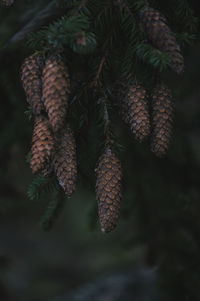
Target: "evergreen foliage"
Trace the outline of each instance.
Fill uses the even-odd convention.
[[[124,98],[129,84],[134,79],[139,79],[147,89],[151,92],[157,83],[165,80],[165,74],[170,72],[170,67],[178,73],[183,69],[183,61],[179,46],[176,41],[176,37],[184,44],[190,44],[193,40],[197,29],[197,21],[187,1],[181,4],[178,0],[173,2],[173,11],[168,3],[159,4],[155,1],[147,1],[105,0],[101,3],[94,0],[84,0],[80,1],[65,1],[61,3],[52,2],[56,7],[60,5],[61,11],[60,17],[52,20],[43,27],[27,36],[27,43],[33,51],[39,51],[40,57],[42,54],[48,68],[46,77],[43,76],[43,99],[45,104],[50,103],[47,109],[48,117],[54,116],[53,123],[61,125],[61,119],[65,118],[78,126],[79,132],[84,126],[85,120],[72,113],[81,102],[83,107],[87,107],[89,103],[84,94],[89,93],[92,100],[98,107],[102,107],[103,115],[102,121],[104,125],[102,140],[104,147],[108,145],[117,146],[117,140],[113,139],[115,130],[110,119],[114,112],[113,97]],[[65,100],[68,96],[64,94],[64,77],[68,76],[62,70],[58,75],[59,68],[53,66],[50,57],[60,54],[65,58],[72,82],[71,95],[71,104],[67,114]],[[140,124],[141,115],[137,115],[140,110],[140,102],[135,109],[133,123]],[[53,105],[56,98],[59,105]],[[101,108],[97,114],[101,116]],[[162,145],[166,150],[169,146]],[[81,83],[84,89],[79,89]],[[60,64],[64,66],[62,59]],[[61,111],[64,112],[60,118]],[[123,85],[123,94],[121,89]],[[184,19],[184,27],[182,22]],[[161,124],[165,123],[161,120]]]
[[[34,178],[28,189],[27,194],[30,200],[34,201],[38,201],[41,196],[42,193],[48,193],[50,194],[58,187],[53,177],[49,178],[44,177],[40,175],[38,175],[34,177]]]
[[[63,191],[60,190],[58,186],[56,191],[55,189],[53,193],[51,193],[50,200],[43,215],[40,220],[40,223],[44,230],[49,231],[52,227],[57,217],[59,216],[63,209],[66,201]]]
[[[199,205],[194,200],[189,211],[184,209],[185,199],[174,200],[184,188],[182,177],[180,186],[167,196],[160,193],[159,185],[166,191],[172,187],[163,188],[158,166],[160,163],[163,174],[165,170],[171,186],[175,181],[176,175],[171,173],[170,162],[173,170],[180,169],[181,178],[186,171],[171,156],[169,160],[159,163],[153,159],[150,154],[146,153],[145,146],[140,147],[137,143],[133,145],[130,137],[123,139],[123,127],[119,112],[121,98],[125,96],[131,82],[136,79],[140,82],[150,94],[159,82],[166,82],[170,86],[169,76],[177,79],[170,68],[172,59],[169,53],[160,50],[150,43],[141,22],[141,11],[145,8],[151,7],[161,12],[165,17],[173,35],[181,47],[181,51],[184,55],[189,47],[197,40],[198,30],[198,22],[190,5],[190,1],[180,0],[159,1],[155,0],[112,0],[61,0],[51,2],[52,8],[59,12],[55,15],[50,9],[48,20],[37,22],[37,18],[44,18],[36,14],[35,20],[28,30],[23,25],[19,31],[22,37],[25,30],[26,41],[17,41],[16,36],[7,43],[7,47],[19,55],[20,65],[28,55],[36,52],[46,60],[53,55],[61,55],[69,70],[71,85],[71,93],[69,101],[69,109],[65,116],[66,122],[75,130],[77,143],[79,178],[85,184],[95,187],[94,171],[97,160],[103,149],[110,145],[123,161],[122,140],[129,141],[134,148],[134,155],[140,154],[142,161],[148,160],[147,164],[140,162],[143,167],[123,162],[128,175],[126,184],[131,186],[133,181],[136,188],[135,196],[128,196],[128,192],[124,194],[123,201],[129,203],[128,211],[137,210],[141,233],[138,239],[138,243],[145,242],[148,246],[155,263],[159,264],[163,281],[162,285],[168,292],[170,300],[175,300],[177,296],[184,300],[199,300],[199,294],[184,277],[185,274],[194,276],[193,283],[198,287],[199,268],[194,264],[199,263],[198,246],[199,223],[197,213],[194,208],[199,209]],[[28,190],[28,197],[32,202],[44,197],[50,199],[41,221],[42,226],[48,230],[62,211],[67,198],[59,185],[55,176],[44,177],[40,173],[33,180]],[[14,127],[24,127],[20,114],[13,113],[14,126],[10,123],[0,144],[4,146],[11,143],[10,133]],[[131,213],[126,211],[126,204],[121,215],[131,219]],[[159,175],[154,183],[150,171],[155,170]],[[33,3],[33,12],[41,11],[41,4],[37,7]],[[13,81],[9,84],[18,90],[20,86]],[[15,98],[11,97],[11,102],[16,103],[19,97],[16,93]],[[189,150],[184,160],[190,158],[195,166]],[[7,95],[11,95],[9,87],[4,86]],[[27,130],[25,139],[28,146],[29,133]],[[6,39],[2,34],[2,49]],[[19,104],[21,112],[25,109],[23,104]],[[28,48],[20,54],[20,47]],[[21,12],[22,8],[16,5],[16,9]],[[1,74],[1,79],[0,86],[4,83]],[[18,139],[24,139],[19,133]],[[185,260],[185,256],[189,256],[190,260]],[[15,10],[15,5],[8,9]],[[12,11],[7,19],[12,17]],[[38,23],[43,25],[38,29]],[[48,5],[47,1],[40,2]],[[41,114],[46,117],[44,110]],[[144,178],[141,170],[145,171]],[[5,122],[5,115],[1,121]],[[136,200],[136,206],[132,199]],[[30,18],[31,12],[26,19]],[[17,65],[18,71],[21,67]]]

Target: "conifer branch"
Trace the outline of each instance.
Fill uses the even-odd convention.
[[[63,210],[65,203],[66,199],[63,192],[59,188],[59,191],[54,191],[56,192],[52,195],[52,199],[49,202],[43,215],[41,218],[40,223],[42,227],[45,231],[50,231],[55,221],[59,216]]]
[[[11,44],[19,42],[25,39],[29,33],[31,33],[37,30],[41,27],[43,26],[50,21],[50,20],[62,15],[63,11],[60,7],[56,5],[55,0],[53,0],[43,9],[21,29],[11,37],[11,38],[8,42],[8,44]]]

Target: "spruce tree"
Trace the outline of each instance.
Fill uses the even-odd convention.
[[[123,154],[120,138],[120,119],[122,118],[134,134],[131,138],[136,148],[138,143],[134,138],[140,142],[150,135],[150,140],[141,147],[151,149],[159,158],[167,154],[172,134],[172,118],[175,99],[171,94],[169,77],[175,73],[177,83],[182,72],[187,72],[184,63],[184,54],[196,38],[198,24],[189,1],[123,0],[68,0],[56,1],[52,0],[46,7],[38,8],[38,13],[12,37],[6,45],[11,52],[16,48],[26,45],[28,49],[21,60],[21,77],[27,100],[30,107],[28,113],[34,124],[32,147],[30,151],[30,165],[34,173],[38,173],[31,184],[28,193],[30,199],[38,199],[42,192],[55,195],[53,206],[46,206],[44,228],[50,228],[61,209],[64,201],[74,193],[78,172],[85,168],[85,164],[79,159],[84,151],[90,158],[87,147],[78,149],[79,143],[85,130],[93,130],[95,138],[90,143],[96,143],[97,154],[93,152],[94,164],[92,177],[96,176],[96,198],[98,199],[100,224],[103,232],[110,232],[116,227],[120,214],[120,204],[127,202],[122,192]],[[139,198],[148,199],[137,185],[138,204],[141,227],[141,236],[147,243],[158,264],[159,262],[165,285],[167,283],[169,298],[175,300],[180,289],[185,291],[180,300],[198,300],[198,293],[186,284],[186,279],[175,279],[171,284],[170,273],[180,276],[176,260],[172,261],[173,255],[165,249],[173,246],[174,242],[164,225],[161,234],[158,229],[160,220],[156,220],[156,234],[152,241],[152,233],[148,236],[148,230],[144,223],[148,220],[152,221],[150,204],[139,202]],[[175,235],[182,238],[183,234],[180,229],[187,229],[193,238],[195,231],[187,228],[187,219],[178,210],[177,216],[174,212],[172,224],[175,228]],[[185,273],[191,274],[191,267],[179,259]],[[1,1],[5,5],[13,5],[8,9],[14,11],[17,5],[11,1]],[[88,129],[88,119],[94,117]],[[177,227],[175,218],[181,219]],[[194,284],[199,284],[195,277]],[[166,240],[160,236],[166,235]],[[176,250],[181,250],[179,244]],[[196,215],[192,210],[191,215]]]
[[[171,110],[165,102],[169,100],[160,91],[153,93],[160,81],[165,81],[165,75],[174,70],[178,73],[182,72],[184,68],[183,54],[179,44],[183,45],[192,40],[195,32],[196,20],[188,4],[184,1],[185,8],[180,9],[180,1],[176,1],[172,4],[181,11],[178,17],[169,11],[169,4],[159,6],[155,3],[142,0],[131,3],[125,0],[117,1],[77,1],[52,2],[52,8],[59,7],[60,17],[45,23],[45,27],[37,28],[37,22],[35,32],[32,27],[27,37],[27,42],[33,52],[32,56],[26,59],[22,66],[22,81],[27,95],[27,99],[35,112],[42,116],[47,114],[56,142],[61,134],[65,123],[76,124],[81,117],[73,113],[80,104],[86,107],[90,105],[84,94],[89,93],[93,103],[100,103],[99,107],[103,106],[104,113],[106,108],[106,118],[102,117],[102,123],[110,123],[113,129],[112,146],[118,146],[115,138],[113,122],[111,118],[116,106],[122,111],[122,116],[134,134],[136,139],[141,141],[148,136],[152,136],[151,150],[159,156],[165,155],[171,138],[172,126],[170,114]],[[40,67],[42,71],[37,71],[32,62],[41,56],[44,63]],[[185,20],[183,32],[175,32],[177,26],[178,30],[184,16]],[[102,141],[105,146],[109,143],[110,137],[106,134]],[[99,100],[103,94],[106,101],[103,102]],[[55,162],[60,161],[57,156]],[[171,21],[173,28],[169,27]],[[61,185],[68,187],[67,183]],[[37,88],[41,81],[41,87]],[[40,93],[36,97],[34,93]],[[85,121],[81,119],[82,125]]]

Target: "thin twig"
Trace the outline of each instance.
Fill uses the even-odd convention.
[[[98,85],[98,81],[102,72],[104,65],[106,61],[106,56],[104,55],[101,60],[97,71],[96,75],[91,84],[91,86],[97,87],[96,86]]]

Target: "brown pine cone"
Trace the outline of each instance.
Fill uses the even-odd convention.
[[[31,106],[35,115],[40,114],[43,109],[44,109],[42,101],[42,72],[43,60],[42,56],[37,54],[34,54],[25,59],[24,63],[22,64],[21,73],[21,78],[25,92],[27,97],[27,101]]]
[[[124,121],[128,124],[131,130],[135,136],[137,140],[141,142],[143,140],[150,134],[150,122],[149,109],[145,90],[140,84],[136,83],[133,83],[129,86],[127,94],[122,100],[122,117]]]
[[[39,172],[45,170],[49,163],[53,155],[54,151],[54,139],[53,135],[51,131],[49,122],[46,118],[42,116],[38,116],[35,120],[33,133],[32,142],[31,157],[30,166],[32,170],[33,173]]]
[[[1,4],[5,6],[11,6],[14,2],[14,0],[1,0]]]
[[[122,184],[122,171],[121,164],[119,160],[116,156],[111,150],[110,148],[107,148],[99,160],[98,166],[96,170],[97,179],[96,184],[96,194],[98,201],[98,208],[99,216],[101,227],[102,232],[109,232],[113,230],[116,226],[119,218],[120,213],[120,209]]]
[[[151,149],[159,158],[165,155],[169,148],[170,143],[172,134],[173,126],[174,105],[172,101],[172,96],[170,90],[164,85],[162,84],[157,86],[154,90],[152,98],[152,125],[153,129],[152,134]]]
[[[68,70],[61,58],[56,56],[53,56],[46,60],[45,66],[43,70],[43,98],[45,107],[48,114],[49,120],[52,126],[54,132],[58,132],[64,125],[65,117],[68,105],[68,100],[70,92],[70,82]]]
[[[73,193],[75,190],[77,178],[77,166],[76,145],[74,135],[71,129],[70,129],[68,125],[61,133],[59,138],[57,142],[57,149],[54,160],[54,170],[60,185],[63,189],[65,191],[66,195],[70,197]]]
[[[166,19],[159,11],[152,8],[148,7],[141,12],[141,21],[142,23],[148,39],[153,46],[166,53],[170,55],[171,61],[171,68],[178,74],[182,72],[184,68],[184,59],[181,53],[180,48],[173,33],[167,24]]]

